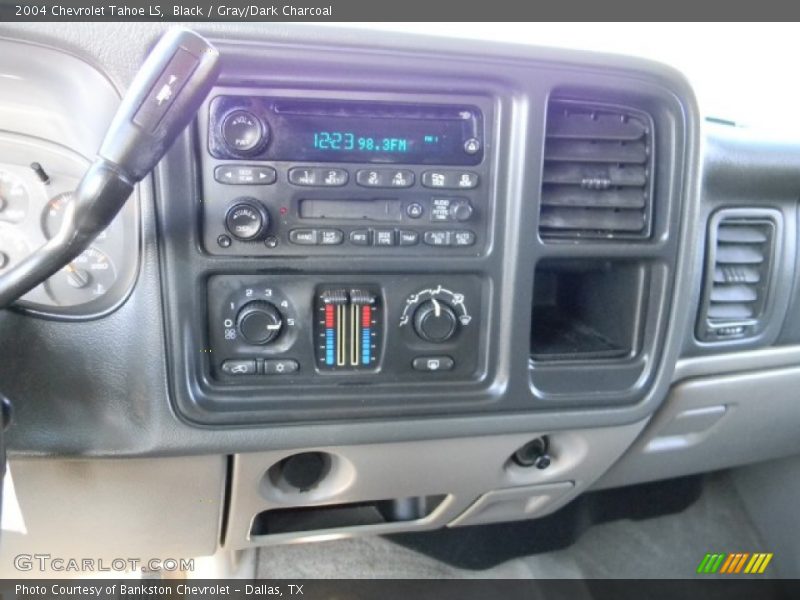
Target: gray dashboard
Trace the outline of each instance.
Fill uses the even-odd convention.
[[[664,401],[675,378],[676,363],[697,377],[726,371],[726,356],[742,351],[795,343],[799,334],[789,308],[799,302],[794,277],[799,145],[792,143],[775,144],[731,126],[702,124],[692,91],[680,74],[660,65],[618,57],[491,44],[470,43],[272,24],[245,26],[210,23],[199,29],[224,48],[223,85],[309,89],[357,93],[475,94],[487,99],[493,107],[492,190],[487,202],[490,243],[482,256],[429,262],[413,269],[414,277],[446,272],[473,273],[490,283],[482,317],[488,333],[474,389],[452,389],[450,402],[437,405],[421,385],[417,409],[398,398],[387,403],[359,401],[360,395],[380,398],[380,389],[354,385],[349,394],[353,405],[304,411],[290,398],[275,403],[261,387],[247,408],[231,411],[224,403],[240,394],[239,387],[218,388],[202,374],[207,326],[201,281],[210,273],[267,274],[273,271],[297,277],[330,273],[404,273],[403,257],[376,258],[369,264],[331,253],[309,265],[298,256],[258,262],[247,258],[209,256],[204,250],[192,202],[201,196],[197,138],[205,135],[200,127],[179,140],[149,185],[140,185],[138,202],[129,203],[142,238],[135,284],[110,314],[76,323],[40,318],[9,310],[0,319],[0,335],[5,341],[1,366],[4,392],[16,401],[15,426],[9,431],[10,451],[16,455],[145,456],[240,452],[334,444],[392,442],[621,425],[645,421]],[[642,109],[654,119],[657,171],[652,234],[644,240],[543,240],[536,232],[547,103],[552,97]],[[706,218],[720,207],[770,208],[781,214],[782,242],[763,327],[756,335],[718,344],[698,343],[695,332],[704,285]],[[621,290],[634,295],[617,309],[638,314],[628,349],[616,358],[547,361],[531,357],[530,323],[536,277],[558,286],[574,279],[603,293],[616,293],[597,280],[616,264]],[[4,25],[0,33],[24,44],[57,48],[100,71],[113,88],[122,90],[162,27],[150,24],[108,25]],[[81,129],[83,152],[99,140],[108,111]],[[765,358],[764,367],[787,363]]]
[[[797,235],[800,140],[777,141],[734,126],[703,121],[689,83],[671,68],[637,59],[529,47],[274,24],[207,24],[196,28],[221,48],[222,77],[195,122],[129,202],[112,238],[121,284],[104,303],[66,307],[25,304],[0,314],[0,382],[16,411],[8,434],[9,454],[29,480],[22,493],[56,476],[64,493],[79,499],[86,493],[69,475],[77,463],[111,506],[124,497],[146,510],[153,499],[172,497],[174,473],[192,473],[196,485],[180,493],[182,506],[207,524],[191,536],[175,531],[184,552],[292,541],[307,532],[269,530],[283,508],[419,499],[424,508],[412,518],[337,529],[383,533],[526,518],[550,513],[585,490],[720,468],[798,452],[798,320]],[[358,160],[340,164],[228,154],[213,145],[229,113],[215,114],[215,98],[236,97],[234,111],[259,105],[252,98],[287,98],[328,102],[392,101],[407,106],[464,105],[481,110],[483,154],[466,168],[478,185],[449,198],[473,211],[444,223],[409,216],[409,203],[432,215],[440,194],[423,185],[429,165],[401,165],[413,184],[378,196],[357,181],[376,164]],[[41,121],[15,123],[12,100],[0,107],[0,142],[23,134],[40,146],[59,144],[83,159],[92,157],[121,94],[163,26],[106,23],[0,25],[3,58],[15,64],[50,56],[60,67],[26,92],[64,126],[58,133]],[[351,298],[373,295],[374,326],[383,328],[362,368],[329,373],[314,341],[322,333],[313,314],[341,289]],[[340,230],[348,241],[358,229],[387,229],[419,235],[470,229],[475,241],[465,247],[293,245],[293,229]],[[421,337],[417,313],[427,295],[456,291],[440,301],[465,316],[443,342]],[[327,460],[323,481],[309,492],[288,486],[280,470],[292,456],[311,452]],[[614,167],[574,180],[569,157],[597,158],[573,128],[587,128],[619,154]],[[246,315],[270,301],[283,320],[276,343],[239,343]],[[233,207],[244,202],[272,217],[259,240],[240,240],[225,222]],[[349,178],[335,191],[291,185],[291,169],[342,168]],[[225,185],[215,173],[254,166],[275,171],[275,186]],[[554,461],[543,470],[522,467],[509,457],[544,435]],[[391,211],[391,223],[353,221],[352,201],[373,202],[370,215]],[[444,357],[456,363],[448,372],[417,372],[412,365]],[[587,224],[582,208],[588,197],[606,202]],[[96,91],[90,103],[70,90],[77,78]],[[224,367],[228,360],[253,361],[244,378]],[[278,376],[268,367],[296,360],[297,371]],[[74,517],[73,527],[93,524],[88,512]],[[340,201],[335,218],[319,208]],[[18,151],[15,170],[28,168]],[[15,153],[0,150],[0,164]]]

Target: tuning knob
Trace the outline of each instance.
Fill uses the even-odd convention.
[[[271,303],[264,301],[252,301],[241,308],[237,316],[237,327],[241,335],[248,343],[256,345],[265,345],[275,340],[280,333],[283,323],[283,318],[279,310]]]
[[[417,335],[426,341],[436,343],[445,342],[453,336],[456,330],[458,321],[454,311],[448,304],[433,298],[422,303],[416,310],[414,314],[414,327]]]
[[[228,210],[225,220],[225,226],[230,233],[239,240],[246,241],[256,240],[263,236],[269,227],[270,219],[267,209],[255,198],[237,198],[235,204]]]

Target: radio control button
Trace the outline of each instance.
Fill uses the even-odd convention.
[[[449,209],[449,217],[453,220],[461,222],[469,220],[473,213],[473,209],[468,200],[462,199],[456,199],[451,202]]]
[[[345,185],[349,179],[349,174],[346,170],[337,168],[326,169],[324,168],[300,167],[294,167],[289,170],[288,176],[289,182],[295,185],[304,186],[337,187]]]
[[[348,182],[349,176],[348,172],[343,169],[319,169],[320,173],[318,175],[319,185],[330,187],[344,186]]]
[[[363,230],[355,230],[350,233],[349,238],[350,242],[354,245],[366,246],[370,244],[370,231],[365,229]]]
[[[265,231],[269,224],[269,215],[256,199],[248,198],[243,198],[247,201],[238,202],[231,207],[226,214],[225,225],[228,231],[235,237],[240,240],[247,241],[258,239]]]
[[[452,199],[448,198],[433,198],[430,218],[431,221],[446,221],[450,220],[450,210]]]
[[[412,186],[414,182],[414,172],[407,170],[397,170],[389,172],[389,186],[396,188],[406,188]]]
[[[277,176],[276,170],[272,167],[260,166],[232,165],[220,165],[215,168],[214,173],[214,178],[218,183],[233,185],[270,185],[276,182]]]
[[[425,231],[423,239],[424,243],[431,246],[451,246],[451,240],[452,232],[448,231]]]
[[[408,217],[415,219],[422,217],[424,213],[424,209],[423,205],[417,202],[413,202],[406,206],[406,213]]]
[[[469,171],[443,170],[445,171],[425,171],[422,175],[422,185],[429,188],[440,189],[473,189],[477,187],[479,183],[479,174]]]
[[[324,229],[319,231],[319,245],[338,245],[342,243],[344,238],[343,232],[339,230],[333,229]]]
[[[419,234],[417,231],[407,230],[401,230],[399,233],[399,246],[411,246],[419,244]]]
[[[447,188],[447,173],[442,171],[425,171],[422,175],[422,185],[431,188]]]
[[[377,169],[365,169],[357,171],[356,176],[356,183],[362,187],[385,188],[405,188],[410,187],[414,184],[415,176],[413,171],[402,169],[390,169],[381,168]]]
[[[356,183],[361,186],[366,187],[386,187],[386,171],[381,169],[373,169],[371,170],[359,170],[356,174]]]
[[[460,230],[452,233],[453,246],[471,246],[475,244],[476,239],[476,235],[474,232],[467,230]]]
[[[240,375],[251,375],[256,373],[256,361],[253,359],[238,359],[234,360],[226,360],[221,364],[221,371],[227,375],[239,376]]]
[[[481,147],[480,139],[475,138],[471,138],[466,140],[464,144],[464,152],[470,155],[474,155],[478,153]]]
[[[289,182],[295,185],[308,186],[314,186],[318,185],[318,177],[321,171],[311,168],[293,168],[289,170],[288,175]]]
[[[224,118],[221,128],[222,136],[225,143],[233,152],[246,153],[256,151],[267,141],[269,130],[264,127],[259,119],[251,112],[244,110],[235,110]]]
[[[292,373],[299,370],[299,364],[296,360],[290,359],[265,359],[263,362],[263,373],[266,375],[278,375]]]
[[[459,189],[472,189],[477,187],[479,182],[479,175],[475,172],[457,172],[453,174],[455,187]]]
[[[319,234],[318,230],[314,229],[294,229],[289,232],[289,242],[300,245],[318,245]]]
[[[374,246],[392,246],[396,245],[395,232],[394,230],[379,230],[374,230]]]

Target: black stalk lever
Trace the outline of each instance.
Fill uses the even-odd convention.
[[[45,244],[0,277],[0,308],[6,307],[74,259],[107,227],[129,197],[135,185],[153,169],[194,116],[216,81],[219,71],[219,53],[207,40],[192,31],[181,29],[167,31],[153,49],[136,75],[117,112],[102,143],[96,159],[78,185],[59,232]]]

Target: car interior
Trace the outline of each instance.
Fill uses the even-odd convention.
[[[800,542],[795,518],[800,501],[800,304],[799,250],[800,136],[748,127],[705,110],[690,79],[673,67],[636,56],[380,29],[279,23],[0,23],[0,393],[6,470],[3,482],[0,577],[92,577],[105,567],[117,576],[155,578],[585,578],[800,577]]]

